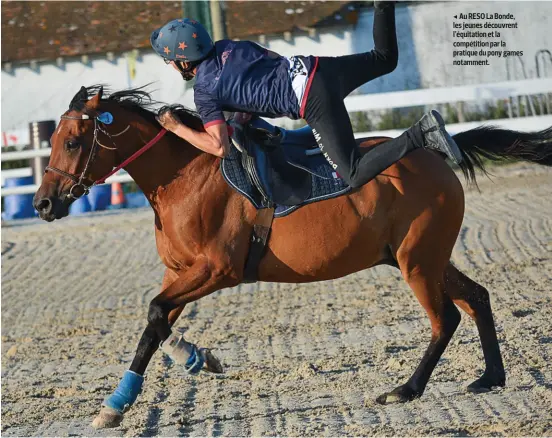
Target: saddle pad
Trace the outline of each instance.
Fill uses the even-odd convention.
[[[274,217],[284,217],[304,205],[323,200],[333,198],[348,192],[352,189],[342,179],[338,177],[322,155],[313,155],[301,160],[300,167],[306,166],[312,174],[312,184],[311,195],[303,204],[292,206],[276,205]],[[248,175],[242,165],[241,154],[238,150],[233,147],[229,156],[221,160],[221,171],[225,179],[230,186],[250,200],[257,209],[268,207],[262,203],[262,197],[250,180]]]

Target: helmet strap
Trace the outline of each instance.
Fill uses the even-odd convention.
[[[191,62],[189,67],[186,69],[182,66],[182,62],[175,60],[175,63],[182,76],[184,80],[188,81],[192,80],[195,76],[193,72],[196,67],[207,58],[214,52],[214,46],[204,57],[198,60]]]
[[[192,64],[191,66],[186,69],[182,66],[182,62],[180,61],[176,61],[175,63],[184,80],[188,81],[192,80],[195,76],[193,72],[196,66]]]

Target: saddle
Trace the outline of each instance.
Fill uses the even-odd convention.
[[[241,153],[242,165],[250,179],[252,183],[262,196],[262,203],[268,207],[277,204],[282,205],[293,206],[302,204],[311,195],[312,174],[306,169],[291,162],[284,152],[284,145],[290,142],[288,131],[282,130],[258,118],[245,125],[233,125],[234,131],[232,135],[232,139],[235,146]],[[291,137],[291,141],[300,142],[303,148],[317,146],[311,130],[307,126],[303,133],[295,133]]]
[[[274,208],[274,217],[282,217],[307,204],[339,196],[351,190],[329,164],[319,148],[309,126],[294,130],[286,130],[274,126],[262,119],[256,117],[246,125],[231,124],[233,131],[231,138],[233,146],[228,156],[221,160],[221,171],[227,183],[234,189],[250,200],[257,209]]]

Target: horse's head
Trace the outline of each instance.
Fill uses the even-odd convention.
[[[115,92],[102,99],[103,87],[99,86],[82,87],[72,100],[68,111],[62,115],[57,129],[51,138],[51,155],[42,183],[34,197],[33,204],[42,219],[50,221],[67,216],[69,212],[69,207],[74,200],[88,193],[88,189],[95,183],[102,183],[110,175],[123,166],[130,172],[128,166],[152,146],[159,142],[166,132],[156,120],[156,113],[149,109],[158,104],[143,87]],[[149,182],[155,187],[164,184],[167,178],[171,179],[199,152],[195,147],[184,148],[179,145],[171,152],[163,156],[156,152],[159,157],[157,171],[145,159],[139,167],[137,162],[132,163],[134,169],[133,178],[138,184],[138,176],[146,186]],[[203,130],[203,124],[194,112],[180,105],[172,105],[171,108],[184,124],[196,130]],[[150,136],[151,140],[146,145],[142,135]],[[171,141],[181,142],[174,135]],[[150,181],[156,177],[155,183]]]
[[[69,214],[69,207],[74,200],[87,193],[89,187],[98,179],[109,172],[115,164],[117,157],[113,147],[113,142],[103,122],[111,123],[105,118],[100,117],[106,109],[101,106],[107,106],[114,107],[110,103],[102,100],[103,87],[89,88],[82,87],[72,101],[69,110],[63,115],[55,132],[50,139],[51,145],[51,153],[49,163],[41,184],[33,199],[33,204],[42,219],[49,221],[63,218]],[[120,130],[116,127],[118,123],[109,126],[109,131]],[[91,91],[98,92],[89,99],[89,95]]]

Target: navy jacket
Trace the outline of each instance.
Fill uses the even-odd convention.
[[[197,69],[194,96],[196,107],[205,127],[224,122],[223,111],[243,112],[271,118],[286,116],[293,119],[301,118],[302,114],[301,108],[308,93],[308,88],[317,64],[317,58],[300,56],[288,58],[281,56],[275,59],[268,56],[267,50],[250,41],[221,40],[215,43],[215,49],[212,55],[201,63]]]

